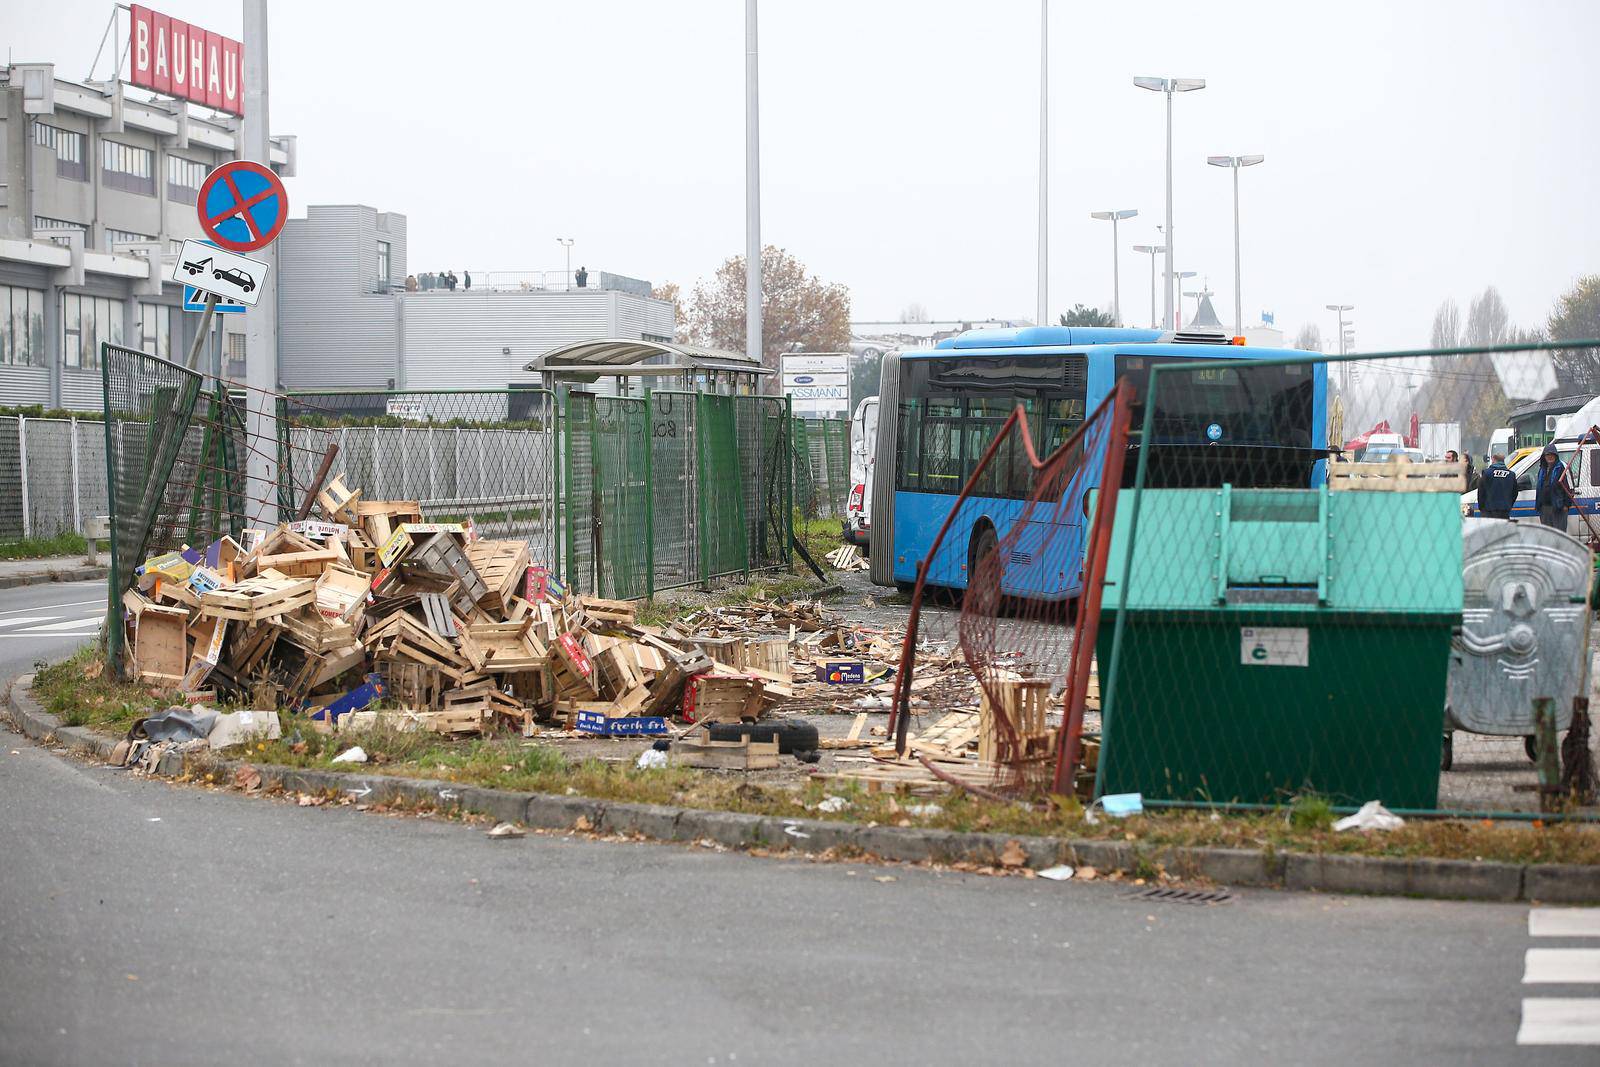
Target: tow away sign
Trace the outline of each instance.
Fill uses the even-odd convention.
[[[268,269],[268,263],[218,248],[196,240],[185,240],[174,273],[176,278],[187,286],[249,306],[257,304]]]

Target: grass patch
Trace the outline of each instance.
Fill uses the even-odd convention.
[[[85,556],[88,548],[87,541],[75,532],[67,531],[48,538],[26,538],[18,540],[0,541],[0,560],[18,560],[66,556]]]
[[[1332,832],[1333,811],[1326,798],[1305,795],[1286,808],[1252,815],[1170,810],[1089,824],[1077,799],[1064,799],[1050,811],[1037,811],[956,794],[937,798],[938,812],[913,816],[908,808],[930,801],[795,777],[790,783],[751,783],[739,776],[675,767],[640,771],[631,760],[571,759],[552,743],[510,735],[454,741],[431,733],[376,729],[327,735],[314,732],[306,720],[280,712],[285,737],[227,751],[226,757],[299,767],[333,768],[332,757],[356,744],[365,749],[371,761],[358,770],[527,792],[570,793],[606,800],[676,805],[699,809],[1010,834],[1112,839],[1137,843],[1146,878],[1157,871],[1159,849],[1210,846],[1288,852],[1600,865],[1600,827],[1572,824],[1503,824],[1485,820],[1412,820],[1399,830],[1384,833]],[[47,710],[68,722],[119,734],[136,718],[168,704],[145,687],[106,680],[94,648],[86,648],[65,662],[39,668],[33,694]],[[827,796],[845,797],[846,807],[834,814],[816,809]],[[635,745],[617,742],[618,756],[635,752]]]
[[[843,542],[843,519],[834,518],[802,519],[797,513],[793,520],[793,529],[794,537],[821,566],[827,566],[822,557],[838,548]]]

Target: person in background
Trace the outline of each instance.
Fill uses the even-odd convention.
[[[418,292],[418,280],[415,275],[408,275],[405,280],[405,288],[407,292]]]
[[[1515,474],[1506,466],[1503,450],[1493,453],[1491,465],[1484,470],[1477,489],[1477,503],[1479,514],[1486,518],[1509,519],[1518,494]]]
[[[1456,463],[1460,462],[1460,456],[1456,450],[1452,449],[1446,451],[1443,458],[1444,462],[1449,463]]]
[[[436,280],[435,275],[431,272],[427,272],[422,277],[421,282],[422,288],[426,291],[432,291],[436,285]]]
[[[1469,452],[1463,454],[1463,458],[1466,464],[1467,486],[1469,491],[1477,488],[1480,483],[1480,473],[1476,468],[1472,454]]]
[[[587,283],[588,273],[585,266],[580,266],[575,275],[575,283],[577,288],[585,288]]]
[[[1553,443],[1544,447],[1535,479],[1535,505],[1541,524],[1565,531],[1572,499],[1566,476],[1566,468],[1561,462],[1556,448]]]
[[[456,286],[456,279],[453,272],[448,271],[441,272],[441,276],[444,288],[448,291],[453,291]]]
[[[472,286],[472,281],[470,271],[464,269],[463,274],[464,285],[463,286],[464,290],[470,290]]]

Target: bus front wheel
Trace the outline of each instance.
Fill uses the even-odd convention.
[[[969,553],[969,561],[967,578],[969,587],[977,577],[981,563],[988,557],[998,552],[998,538],[994,527],[986,524],[974,534]]]

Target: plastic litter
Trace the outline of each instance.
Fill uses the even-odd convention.
[[[849,800],[841,796],[828,796],[815,806],[815,810],[827,813],[838,813],[850,805]]]
[[[1379,800],[1367,801],[1356,813],[1332,823],[1332,827],[1334,831],[1356,830],[1394,830],[1405,826],[1403,819],[1384,808]]]
[[[651,748],[640,753],[636,766],[641,769],[656,769],[668,767],[668,757],[667,752],[656,748]]]
[[[1071,879],[1076,871],[1071,865],[1059,865],[1037,871],[1039,877],[1057,881],[1063,881]]]
[[[486,836],[493,839],[525,837],[525,831],[511,822],[500,822],[490,830],[486,832]]]
[[[909,814],[917,816],[927,817],[941,814],[944,810],[941,805],[934,803],[919,803],[906,806],[904,810]]]
[[[1085,821],[1092,825],[1098,824],[1099,820],[1095,813],[1095,808],[1099,808],[1106,814],[1116,818],[1125,818],[1143,812],[1142,793],[1106,794],[1093,803],[1085,812]]]
[[[333,757],[331,763],[364,763],[368,761],[368,757],[363,748],[355,746]]]

